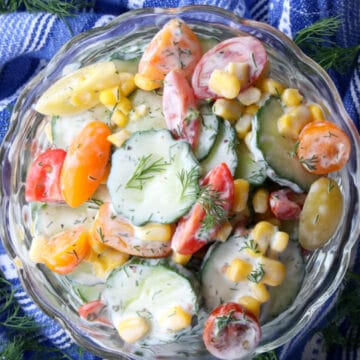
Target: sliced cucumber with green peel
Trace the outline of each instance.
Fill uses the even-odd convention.
[[[247,180],[251,184],[255,185],[259,185],[263,184],[267,177],[266,170],[266,163],[263,161],[256,161],[254,155],[250,151],[244,141],[240,140],[236,147],[238,159],[238,164],[235,173],[234,178],[241,178]]]
[[[123,215],[133,223],[138,226],[151,222],[164,223],[173,223],[188,211],[197,198],[198,191],[199,165],[192,152],[189,144],[181,140],[174,140],[168,130],[152,130],[133,133],[131,137],[118,149],[112,154],[112,166],[107,183],[114,208],[116,212]]]
[[[205,175],[218,165],[223,162],[227,164],[232,174],[234,174],[236,169],[238,160],[236,150],[236,136],[235,131],[231,125],[228,121],[225,120],[220,122],[219,127],[218,134],[216,138],[215,142],[210,151],[208,155],[201,163],[201,169],[202,175]]]
[[[296,140],[284,137],[278,132],[277,121],[283,113],[282,105],[279,98],[274,97],[270,97],[262,107],[258,111],[253,121],[253,132],[252,145],[251,149],[253,152],[257,161],[265,161],[267,165],[267,175],[274,181],[281,185],[290,187],[297,192],[307,191],[312,183],[319,177],[306,171],[294,154],[296,150]]]
[[[202,160],[208,155],[216,140],[217,135],[219,126],[219,121],[216,116],[212,111],[211,106],[203,106],[200,108],[201,120],[201,126],[199,138],[197,146],[194,149],[194,154],[198,160]]]
[[[133,259],[111,273],[106,282],[106,288],[102,295],[102,299],[107,304],[110,311],[113,324],[116,328],[120,321],[129,318],[140,317],[145,319],[149,324],[149,330],[144,339],[140,340],[146,342],[146,344],[154,344],[172,342],[181,334],[188,333],[192,330],[190,326],[178,331],[173,331],[166,327],[167,321],[164,317],[174,315],[173,309],[180,307],[185,311],[191,315],[195,315],[199,307],[199,294],[197,281],[191,272],[178,265],[171,263],[168,260],[144,259],[133,258]]]

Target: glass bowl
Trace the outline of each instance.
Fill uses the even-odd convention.
[[[263,337],[255,353],[268,351],[285,343],[297,334],[311,319],[312,314],[330,297],[339,286],[348,267],[351,251],[359,236],[359,186],[360,176],[359,165],[360,153],[358,132],[345,110],[339,95],[332,81],[322,68],[302,53],[298,47],[282,33],[266,24],[240,18],[222,9],[209,6],[190,6],[174,9],[146,9],[131,11],[118,17],[106,26],[76,36],[63,47],[42,72],[29,83],[19,97],[13,112],[9,130],[1,147],[1,215],[2,219],[1,236],[9,256],[19,264],[19,275],[27,292],[45,313],[58,320],[81,346],[104,358],[169,359],[211,359],[210,355],[202,346],[200,337],[195,336],[182,342],[139,350],[135,347],[121,342],[114,329],[98,324],[92,324],[80,319],[76,310],[79,305],[78,299],[68,290],[66,284],[56,275],[30,261],[28,251],[31,241],[29,209],[24,197],[24,187],[28,166],[34,154],[46,145],[44,131],[47,121],[45,117],[35,112],[33,106],[39,97],[62,73],[65,67],[78,67],[104,59],[115,53],[119,46],[125,48],[129,58],[136,56],[133,45],[143,47],[161,27],[165,23],[172,18],[179,17],[186,21],[196,33],[204,37],[214,37],[220,40],[245,33],[255,36],[265,44],[271,63],[271,76],[292,87],[299,88],[310,101],[321,103],[326,110],[328,119],[340,125],[351,139],[352,151],[350,161],[343,170],[332,175],[341,186],[345,204],[341,224],[331,240],[325,246],[306,256],[306,272],[302,287],[293,304],[278,317],[262,326]]]

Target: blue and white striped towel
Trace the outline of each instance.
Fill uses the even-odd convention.
[[[339,45],[346,47],[360,44],[360,11],[359,0],[275,0],[206,0],[202,1],[192,0],[98,0],[92,10],[80,14],[75,18],[69,18],[68,22],[74,34],[106,24],[115,16],[127,10],[142,7],[173,7],[204,3],[225,8],[240,16],[266,22],[278,28],[291,38],[301,29],[320,19],[332,16],[337,16],[344,20],[336,40]],[[41,70],[59,49],[72,35],[64,22],[55,16],[43,13],[33,14],[20,12],[0,16],[0,141],[7,131],[11,108],[14,104],[25,83]],[[314,315],[311,323],[297,337],[277,351],[280,359],[360,359],[360,351],[347,352],[340,349],[330,354],[322,353],[323,339],[311,331],[325,323],[336,299],[336,294]],[[72,359],[80,359],[78,348],[60,326],[41,312],[21,288],[14,293],[25,314],[33,315],[39,323],[45,324],[39,333],[39,341],[45,345],[54,346],[65,350]],[[331,74],[344,101],[346,109],[359,129],[360,119],[360,56],[355,66],[343,75]],[[14,267],[0,244],[0,267],[6,278],[15,286],[20,284]],[[358,248],[353,257],[353,266],[360,272],[359,264],[360,254]],[[6,330],[0,326],[0,345],[6,338]],[[99,359],[86,351],[80,358],[84,359]]]

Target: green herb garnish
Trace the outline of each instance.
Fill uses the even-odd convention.
[[[191,170],[187,171],[183,169],[177,174],[180,182],[181,184],[181,192],[180,196],[181,198],[185,198],[189,197],[192,198],[197,196],[199,191],[199,189],[197,185],[194,190],[193,188],[193,184],[197,184],[197,181],[199,177],[199,171],[197,167],[193,167]]]
[[[257,267],[253,269],[249,275],[247,277],[248,280],[255,283],[259,283],[261,281],[265,274],[264,268],[262,263],[258,263]]]
[[[240,251],[242,250],[249,249],[253,251],[256,254],[260,253],[260,251],[257,243],[252,239],[251,240],[244,242],[244,243],[241,248]]]

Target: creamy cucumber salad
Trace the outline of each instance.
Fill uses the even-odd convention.
[[[303,255],[322,246],[330,240],[342,217],[343,198],[339,184],[328,175],[341,169],[348,160],[351,149],[348,137],[337,125],[327,119],[327,108],[307,99],[307,94],[272,77],[271,64],[261,40],[249,35],[230,38],[222,42],[200,39],[184,21],[173,18],[162,27],[136,59],[121,61],[121,48],[116,56],[79,68],[64,75],[44,92],[35,105],[35,110],[46,117],[47,148],[35,155],[27,173],[25,196],[30,205],[32,222],[31,258],[68,281],[71,293],[82,302],[78,312],[83,321],[99,323],[117,330],[120,345],[126,343],[142,348],[167,343],[179,344],[181,337],[193,337],[213,355],[221,359],[243,358],[253,352],[261,339],[261,326],[286,310],[292,303],[301,287],[305,268]]]

